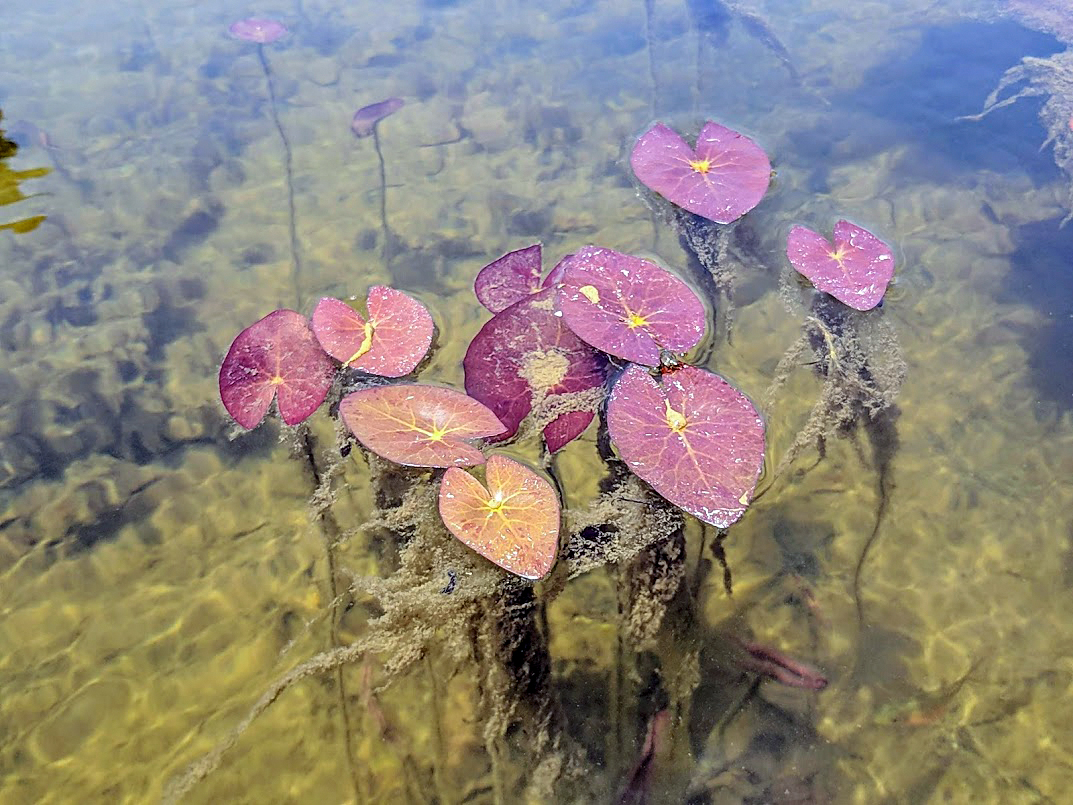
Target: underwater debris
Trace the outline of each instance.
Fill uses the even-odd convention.
[[[1027,97],[1044,97],[1045,101],[1038,115],[1047,133],[1040,149],[1052,146],[1054,161],[1069,179],[1067,201],[1070,211],[1062,220],[1062,226],[1073,219],[1073,112],[1073,48],[1045,58],[1025,56],[1019,65],[1009,68],[984,102],[984,108],[979,114],[967,116],[960,119],[978,121],[995,111]],[[1003,97],[1004,93],[1022,84],[1020,88],[1007,97]]]

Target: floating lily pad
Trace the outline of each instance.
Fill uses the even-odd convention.
[[[368,322],[346,303],[334,298],[322,298],[314,310],[312,320],[314,333],[326,352],[347,366],[369,373],[387,377],[400,377],[413,371],[428,351],[434,332],[434,322],[427,309],[419,302],[403,292],[384,286],[372,286],[367,297]]]
[[[535,401],[565,393],[582,391],[602,385],[605,379],[606,359],[574,334],[553,311],[554,289],[548,288],[525,298],[493,316],[471,341],[463,363],[467,393],[488,406],[507,428],[501,438],[511,438]],[[594,418],[591,412],[577,411],[564,414],[544,427],[544,437],[549,450],[554,452],[583,432]]]
[[[770,183],[771,165],[766,153],[750,139],[731,129],[710,121],[705,124],[697,138],[696,147],[692,148],[672,129],[662,123],[655,124],[639,138],[631,153],[631,165],[637,178],[648,187],[676,205],[718,223],[730,223],[755,207],[765,194]]]
[[[240,39],[261,44],[273,43],[287,33],[287,28],[282,24],[272,19],[254,18],[248,18],[233,23],[228,29],[231,36]]]
[[[835,225],[833,235],[834,245],[820,234],[803,226],[797,225],[792,228],[787,239],[786,255],[796,270],[810,280],[818,290],[829,293],[845,304],[862,311],[869,310],[879,304],[893,275],[895,264],[892,250],[872,233],[845,220],[840,220]]]
[[[764,425],[750,400],[716,374],[686,364],[663,376],[660,384],[641,366],[629,366],[616,383],[609,398],[607,415],[610,438],[629,468],[671,502],[705,522],[724,529],[739,519],[747,508],[761,471],[764,453]]]
[[[556,493],[547,481],[520,463],[499,455],[489,457],[485,469],[486,487],[464,470],[452,467],[443,475],[439,495],[439,510],[443,522],[455,537],[481,555],[513,574],[532,580],[543,578],[553,566],[557,552],[560,523],[560,506]]]
[[[494,313],[498,313],[541,289],[540,277],[542,270],[541,244],[536,244],[528,247],[510,252],[483,267],[477,274],[474,284],[474,289],[478,299],[487,309]]]
[[[607,249],[588,246],[566,261],[556,303],[567,326],[582,339],[601,351],[633,362],[651,366],[658,365],[662,348],[677,353],[684,352],[695,346],[704,335],[706,316],[704,305],[687,284],[653,262]]]
[[[287,424],[294,425],[308,418],[323,402],[331,386],[337,368],[317,341],[306,318],[293,310],[281,309],[271,313],[241,332],[234,340],[220,368],[219,383],[221,398],[227,411],[243,428],[252,429],[261,422],[276,396],[281,419]]]
[[[365,106],[357,110],[352,118],[351,127],[354,134],[360,138],[372,135],[375,127],[379,121],[402,108],[404,102],[401,98],[393,97],[382,101]]]
[[[484,455],[468,441],[499,435],[504,429],[503,425],[490,410],[476,400],[452,389],[418,384],[400,384],[363,389],[349,394],[340,403],[340,415],[349,429],[366,448],[387,459],[403,465],[430,467],[471,466],[484,463]]]

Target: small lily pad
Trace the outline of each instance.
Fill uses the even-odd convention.
[[[652,366],[659,365],[661,349],[676,353],[685,352],[698,344],[705,332],[706,310],[700,299],[684,282],[654,262],[611,250],[588,246],[566,260],[557,299],[557,306],[567,326],[582,339],[597,349],[632,362]]]
[[[485,469],[486,486],[464,470],[453,468],[447,470],[441,482],[438,505],[442,521],[455,537],[478,553],[511,573],[530,580],[540,579],[550,571],[556,557],[560,524],[560,506],[556,492],[546,480],[520,463],[500,455],[488,457]]]
[[[294,425],[308,418],[325,400],[337,368],[317,341],[306,318],[293,310],[281,309],[271,313],[241,332],[234,340],[220,368],[219,383],[221,398],[226,409],[239,425],[250,430],[261,423],[275,396],[281,417],[286,424]]]
[[[748,398],[716,374],[685,364],[656,380],[640,366],[628,366],[616,383],[609,398],[607,414],[610,438],[628,467],[668,500],[703,521],[724,529],[739,519],[748,506],[761,471],[765,447],[763,421]]]
[[[870,310],[880,302],[893,275],[895,264],[893,253],[890,247],[870,232],[845,220],[839,220],[834,227],[833,244],[820,234],[801,225],[795,225],[788,234],[786,254],[796,270],[811,281],[816,288],[833,296],[843,303],[861,311]]]
[[[770,161],[764,151],[748,137],[717,123],[708,121],[697,136],[695,148],[691,148],[679,134],[663,123],[656,123],[638,139],[632,151],[630,161],[635,174],[642,183],[674,204],[703,217],[722,224],[730,223],[755,207],[767,192],[771,175]]]
[[[344,397],[339,408],[342,419],[361,444],[384,458],[402,465],[432,467],[471,466],[484,463],[484,455],[469,441],[495,436],[504,431],[504,426],[489,409],[473,398],[449,388],[417,384],[398,384],[362,389]]]
[[[276,20],[251,17],[233,23],[228,29],[231,36],[243,40],[263,44],[273,43],[288,32],[286,27]]]
[[[403,292],[384,286],[372,286],[367,297],[368,322],[346,303],[334,298],[322,298],[314,310],[312,320],[314,333],[326,352],[347,367],[386,377],[400,377],[413,371],[428,351],[434,332],[434,322],[427,309],[419,302]]]

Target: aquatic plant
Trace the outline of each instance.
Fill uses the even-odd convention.
[[[630,366],[617,381],[608,401],[607,415],[610,438],[629,468],[667,499],[700,520],[724,529],[744,515],[758,479],[764,456],[764,424],[750,401],[720,376],[685,364],[661,375],[659,382],[638,366]]]
[[[520,463],[500,455],[492,455],[485,465],[486,486],[465,471],[452,467],[443,475],[438,500],[439,512],[449,531],[462,542],[486,558],[515,575],[532,580],[543,578],[551,570],[558,548],[560,512],[557,494],[548,482]]]
[[[351,130],[358,139],[372,136],[379,166],[381,231],[382,239],[382,258],[386,269],[390,266],[392,235],[388,223],[386,194],[387,188],[385,163],[380,140],[378,124],[386,117],[398,111],[405,104],[401,98],[393,97],[359,108],[354,114],[351,121]]]
[[[18,144],[14,141],[6,138],[4,129],[0,127],[0,205],[5,205],[31,198],[22,192],[18,184],[24,180],[44,177],[51,172],[51,168],[36,168],[19,171],[11,170],[6,161],[18,152]],[[0,231],[8,230],[16,234],[23,234],[34,230],[46,219],[46,215],[36,215],[0,224]],[[0,122],[4,118],[0,109]]]
[[[292,281],[295,289],[296,307],[302,307],[300,246],[298,239],[294,193],[292,149],[279,117],[275,86],[271,70],[265,52],[264,45],[274,43],[288,33],[287,28],[280,22],[270,19],[252,17],[237,21],[227,28],[229,33],[234,38],[256,44],[258,57],[264,74],[268,91],[270,112],[284,151],[285,178],[288,196],[288,218],[292,264]]]
[[[795,225],[789,232],[786,249],[787,257],[797,271],[811,281],[817,289],[828,293],[856,310],[867,311],[879,304],[893,275],[895,264],[893,253],[889,247],[870,232],[845,220],[839,220],[834,227],[833,244],[818,233],[800,225]]]
[[[631,167],[640,181],[675,205],[721,224],[731,223],[755,207],[766,193],[770,181],[771,165],[764,151],[746,136],[709,120],[697,135],[695,146],[691,148],[680,135],[663,123],[657,123],[639,137],[632,150],[630,158]]]
[[[470,342],[463,363],[466,392],[492,409],[507,428],[500,439],[513,438],[522,422],[536,407],[547,449],[553,453],[582,433],[589,426],[600,403],[608,365],[605,356],[579,338],[555,312],[555,297],[564,265],[570,258],[561,261],[541,284],[541,248],[539,244],[509,253],[485,266],[478,274],[474,284],[476,296],[495,314]],[[576,410],[559,411],[565,406]]]
[[[654,648],[671,731],[686,730],[693,695],[701,683],[702,646],[726,643],[729,665],[792,687],[818,692],[827,682],[819,671],[755,640],[711,631],[693,609],[712,563],[721,564],[727,595],[733,588],[724,541],[755,499],[765,455],[765,424],[751,400],[719,374],[684,362],[707,333],[709,309],[688,283],[654,261],[592,245],[564,257],[544,276],[540,243],[493,259],[476,274],[473,292],[492,315],[470,342],[463,362],[466,392],[397,378],[417,374],[433,341],[435,325],[425,306],[401,291],[378,285],[368,291],[365,315],[340,299],[322,298],[308,321],[294,310],[276,311],[239,334],[221,368],[220,389],[226,408],[243,428],[259,425],[275,398],[285,424],[299,424],[331,396],[338,444],[318,456],[306,424],[294,431],[314,472],[316,508],[326,528],[334,611],[341,601],[367,598],[375,614],[362,636],[313,657],[278,679],[214,752],[175,783],[176,796],[210,771],[243,731],[288,687],[309,676],[336,671],[374,651],[386,655],[386,683],[425,659],[435,694],[434,654],[475,665],[478,682],[477,718],[489,759],[492,796],[503,803],[523,784],[535,799],[547,799],[571,768],[572,740],[554,700],[545,606],[576,576],[608,564],[618,600],[614,669],[606,691],[610,705],[606,765],[613,780],[627,775],[626,790],[648,788],[647,779],[629,759],[635,754],[641,677],[638,650]],[[767,402],[809,349],[824,386],[812,416],[768,480],[772,483],[810,442],[823,458],[825,439],[865,427],[872,441],[884,502],[896,436],[892,403],[900,378],[897,364],[884,366],[882,310],[865,313],[813,290],[801,337],[777,368]],[[652,166],[658,192],[732,222],[758,203],[767,187],[771,165],[757,145],[709,121],[707,144],[693,149],[661,130],[633,150],[642,175]],[[879,302],[894,265],[875,237],[840,221],[833,246],[814,233],[792,233],[812,277],[843,265],[830,253],[842,250],[851,303]],[[596,421],[596,449],[605,469],[594,500],[569,503],[553,455]],[[337,589],[332,548],[358,531],[380,534],[392,557],[386,577],[352,575]],[[336,523],[331,506],[351,453],[364,458],[375,507],[367,523]],[[692,257],[726,255],[729,226],[676,206],[672,216]],[[498,452],[497,443],[526,440],[543,435],[543,472]],[[527,779],[508,779],[504,761],[518,732],[526,736]],[[687,527],[700,531],[700,555],[686,568]],[[722,170],[715,146],[737,157],[739,169]],[[687,150],[692,161],[709,159],[706,171],[680,164]],[[677,156],[661,165],[655,145]],[[856,600],[867,544],[853,584]],[[642,765],[656,761],[642,748]],[[801,293],[787,279],[783,291]]]
[[[325,401],[335,373],[334,364],[318,343],[307,319],[293,310],[282,309],[273,312],[243,330],[233,342],[221,366],[219,376],[220,395],[226,409],[239,425],[250,430],[260,424],[275,398],[281,418],[288,425],[298,424],[310,416]]]
[[[435,325],[430,313],[421,303],[402,292],[386,286],[374,286],[369,290],[366,305],[368,316],[367,321],[345,302],[331,297],[322,298],[315,307],[312,317],[313,330],[320,344],[329,355],[342,362],[343,366],[386,377],[400,377],[413,371],[427,354],[434,335]]]

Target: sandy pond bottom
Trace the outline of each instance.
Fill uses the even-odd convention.
[[[740,274],[733,344],[719,343],[710,364],[758,401],[804,322],[778,296],[779,236],[793,221],[846,214],[895,243],[900,266],[881,316],[894,328],[907,365],[885,518],[860,573],[860,621],[853,578],[880,502],[867,439],[831,441],[825,460],[808,472],[788,472],[755,504],[725,543],[736,592],[728,599],[715,569],[699,588],[693,613],[704,641],[697,666],[676,620],[638,652],[620,620],[621,577],[600,569],[569,582],[547,609],[549,682],[582,774],[559,793],[612,800],[636,760],[648,715],[665,704],[650,685],[659,656],[665,687],[693,691],[651,781],[654,792],[717,802],[776,801],[782,791],[832,802],[1063,802],[1073,782],[1073,536],[1073,416],[1040,393],[1029,347],[1049,323],[1012,291],[1023,228],[1058,226],[1068,186],[1011,171],[926,178],[903,142],[876,152],[839,140],[827,168],[794,151],[793,128],[838,129],[777,63],[754,81],[775,102],[757,110],[752,90],[727,88],[719,110],[765,143],[779,171],[771,196],[747,221],[767,268]],[[188,31],[183,53],[164,52],[125,94],[107,80],[66,116],[45,105],[41,83],[68,81],[70,51],[45,50],[41,72],[4,103],[34,103],[58,142],[88,144],[55,157],[53,217],[34,235],[5,240],[1,340],[8,355],[2,416],[6,486],[0,541],[0,797],[5,803],[156,801],[173,778],[222,741],[277,678],[323,649],[368,635],[377,607],[364,601],[330,627],[331,586],[322,524],[310,515],[311,476],[275,423],[233,441],[216,398],[215,368],[235,332],[277,305],[295,303],[278,140],[254,92],[264,89],[258,61],[175,10],[147,22],[159,43],[168,24]],[[428,301],[440,329],[440,349],[422,379],[459,385],[465,345],[485,319],[469,288],[477,269],[504,251],[544,238],[547,262],[590,241],[684,266],[675,236],[657,228],[623,173],[622,145],[652,117],[647,52],[601,32],[640,29],[636,11],[606,2],[590,13],[556,12],[516,21],[513,44],[530,58],[476,52],[478,7],[434,18],[440,36],[431,43],[404,13],[394,27],[358,24],[330,57],[300,43],[270,54],[294,151],[305,295],[361,293],[388,280]],[[279,697],[189,795],[194,802],[490,801],[533,780],[523,739],[506,742],[493,773],[480,715],[483,675],[432,640],[436,648],[383,689],[399,645],[299,683]],[[898,43],[866,38],[883,3],[847,10],[815,3],[793,54],[824,54],[831,64],[799,64],[799,72],[829,71],[834,96]],[[386,143],[391,224],[404,246],[388,271],[380,262],[377,163],[345,130],[357,96],[422,98]],[[832,682],[821,694],[761,685],[735,671],[729,635],[750,636],[820,667]],[[683,10],[658,6],[658,75],[673,119],[688,120],[696,41]],[[820,390],[805,367],[793,374],[768,414],[769,466],[779,463]],[[377,575],[393,564],[396,550],[380,528],[356,530],[336,549],[336,572]],[[332,513],[347,530],[371,519],[374,490],[355,450]],[[584,505],[602,473],[591,430],[560,462],[572,505]],[[587,79],[542,48],[564,32],[600,55]],[[769,55],[738,26],[712,68]],[[133,23],[93,55],[98,64],[130,58],[144,32]],[[32,429],[63,471],[47,479],[17,437]],[[326,457],[335,434],[323,411],[311,425]],[[774,2],[763,7],[787,42],[793,26]],[[686,528],[689,574],[698,562],[701,530]],[[32,40],[46,20],[20,14]],[[816,454],[807,449],[792,469],[809,468]],[[24,168],[50,157],[27,149]]]

